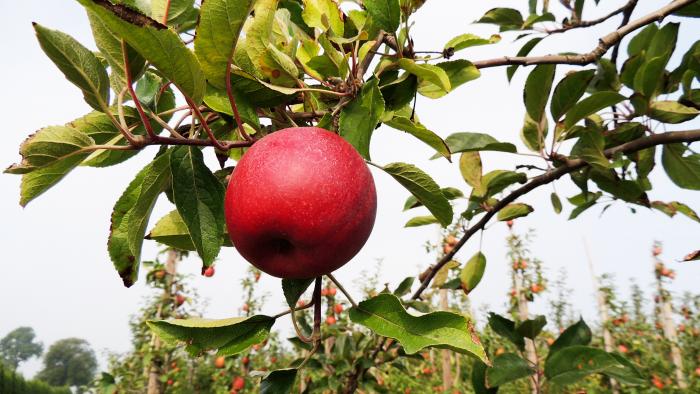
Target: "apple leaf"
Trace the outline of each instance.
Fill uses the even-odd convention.
[[[393,292],[394,296],[401,297],[409,293],[416,278],[412,276],[410,276],[403,279]]]
[[[315,280],[313,277],[308,279],[282,279],[282,287],[285,298],[289,306],[292,308],[296,307],[297,302],[301,296]]]
[[[111,219],[110,233],[108,243],[108,251],[111,259],[125,286],[130,287],[137,279],[143,240],[149,218],[158,196],[162,193],[170,182],[171,176],[169,168],[170,152],[166,151],[158,156],[138,173],[115,204]]]
[[[303,21],[310,27],[319,29],[323,32],[330,30],[338,37],[343,37],[344,33],[344,26],[338,5],[331,0],[305,0],[302,15]]]
[[[341,111],[339,122],[339,131],[340,135],[353,145],[364,158],[370,159],[370,142],[372,134],[384,112],[385,104],[378,86],[378,80],[374,79],[369,82],[364,84],[358,96]]]
[[[254,0],[209,0],[201,4],[200,18],[194,43],[194,52],[201,65],[204,74],[211,85],[224,89],[226,85],[225,77],[227,64],[233,53],[245,21],[252,10]]]
[[[465,265],[461,271],[459,276],[462,288],[467,295],[478,285],[482,278],[486,267],[486,258],[483,253],[479,251],[473,256],[470,259]]]
[[[404,226],[405,228],[416,227],[433,224],[437,224],[441,223],[432,215],[428,215],[426,216],[419,216],[411,218]]]
[[[513,203],[509,204],[498,212],[497,219],[500,221],[506,221],[525,216],[534,211],[532,207],[526,204],[522,203]]]
[[[464,152],[479,151],[497,151],[514,153],[517,152],[516,148],[513,144],[500,142],[488,134],[469,132],[462,132],[452,134],[445,139],[446,142],[452,154]],[[430,158],[433,159],[440,156],[435,155]]]
[[[472,321],[462,315],[443,311],[434,312],[419,316],[415,316],[406,312],[399,299],[391,294],[385,293],[364,301],[349,310],[350,319],[355,323],[364,325],[379,335],[393,338],[400,342],[407,354],[414,354],[427,347],[445,348],[464,354],[469,354],[483,361],[488,362],[486,354],[478,337]]]
[[[473,34],[462,34],[453,38],[446,43],[444,47],[447,50],[451,48],[454,52],[456,52],[469,47],[485,45],[497,43],[501,41],[501,36],[496,34],[492,35],[489,39],[477,36]]]
[[[448,200],[452,200],[464,197],[464,194],[458,189],[451,187],[441,188],[443,194]],[[404,205],[403,210],[404,211],[422,206],[424,205],[413,195],[410,195],[407,199]]]
[[[178,31],[182,31],[183,26],[187,27],[192,25],[196,22],[199,15],[199,10],[194,7],[194,0],[151,0],[151,15],[153,19],[162,22],[167,10],[167,19],[166,24],[174,27],[178,29]]]
[[[549,349],[548,357],[560,350],[570,346],[581,345],[588,345],[592,339],[592,332],[583,319],[581,318],[578,322],[566,328],[552,344]]]
[[[532,368],[526,360],[513,353],[504,353],[494,358],[493,362],[493,366],[486,370],[486,385],[489,387],[496,387],[532,375],[536,372],[534,368]]]
[[[395,129],[407,132],[425,143],[450,161],[451,155],[449,148],[443,139],[435,133],[419,123],[415,123],[405,117],[397,116],[385,124]]]
[[[481,74],[479,70],[470,62],[466,60],[460,59],[458,60],[442,62],[435,65],[445,71],[450,83],[450,92],[461,85],[472,80],[479,78]],[[432,99],[436,99],[444,96],[449,92],[444,90],[441,86],[437,85],[433,82],[425,79],[420,81],[418,88],[418,93]]]
[[[589,375],[597,373],[607,374],[608,371],[612,372],[616,375],[622,375],[621,371],[626,371],[628,375],[637,375],[641,380],[641,376],[638,371],[630,370],[630,365],[621,363],[619,359],[601,349],[585,346],[576,345],[565,348],[555,353],[546,360],[544,369],[546,378],[554,384],[561,385],[567,385],[572,384]]]
[[[557,214],[561,213],[562,209],[562,204],[560,199],[558,195],[554,192],[552,192],[550,196],[550,199],[554,210]]]
[[[486,382],[486,374],[488,366],[482,362],[478,360],[474,360],[472,368],[471,379],[472,387],[474,390],[475,394],[496,394],[498,391],[498,387],[487,387]]]
[[[56,65],[69,81],[82,90],[84,99],[88,105],[97,110],[105,111],[108,107],[110,86],[108,74],[101,62],[92,52],[70,36],[59,31],[49,29],[35,23],[33,25],[40,45],[45,53]]]
[[[292,392],[298,369],[290,368],[285,369],[275,370],[268,373],[263,377],[260,383],[260,394],[288,394]]]
[[[613,91],[601,91],[592,94],[574,105],[567,113],[564,123],[565,128],[568,129],[575,125],[579,121],[603,109],[618,103],[624,100],[625,96]]]
[[[113,4],[106,0],[78,0],[85,8],[93,13],[116,35],[127,42],[130,46],[157,69],[182,92],[196,103],[200,103],[206,88],[206,81],[199,62],[192,51],[187,48],[175,31],[133,9],[120,4]]]
[[[103,21],[92,12],[88,11],[87,13],[95,43],[100,52],[107,62],[110,68],[110,84],[115,92],[120,92],[126,85],[126,77],[124,63],[124,51],[122,50],[121,39],[114,34],[104,23]],[[146,68],[146,62],[144,58],[130,46],[126,44],[126,53],[129,64],[129,68],[133,80],[138,80],[143,74]]]
[[[676,124],[692,120],[700,114],[700,110],[686,106],[674,101],[656,101],[651,104],[650,109],[649,117],[664,123]]]
[[[651,201],[651,207],[660,211],[666,214],[670,217],[674,217],[678,212],[683,214],[692,220],[700,223],[700,216],[693,210],[687,205],[679,202],[678,201],[674,201],[667,203],[660,201]]]
[[[413,165],[404,163],[391,163],[381,168],[395,179],[416,197],[439,221],[445,228],[452,222],[453,214],[453,210],[448,200],[439,187],[431,177],[421,170]]]
[[[518,57],[523,57],[528,55],[537,44],[546,37],[537,37],[530,40],[523,45],[516,55]],[[516,64],[508,67],[506,71],[508,81],[510,82],[515,73],[520,66]]]
[[[500,31],[517,30],[521,28],[524,22],[522,15],[518,10],[511,8],[493,8],[485,13],[476,23],[482,23],[495,24],[500,26]]]
[[[542,315],[538,315],[533,319],[528,319],[522,322],[517,326],[516,331],[521,335],[527,338],[534,340],[541,332],[547,322],[546,317]]]
[[[534,122],[540,122],[544,115],[544,111],[548,100],[556,69],[556,66],[552,64],[543,64],[535,67],[533,71],[528,75],[523,93],[523,99],[527,113]]]
[[[173,200],[184,222],[188,229],[193,243],[205,266],[210,266],[218,254],[221,247],[224,230],[224,187],[204,163],[202,153],[199,148],[191,146],[181,146],[173,149],[170,159],[170,167],[172,175]]]
[[[268,336],[275,319],[262,315],[257,315],[245,318],[231,318],[218,320],[197,318],[154,321],[148,321],[147,324],[156,335],[168,343],[184,343],[188,352],[193,355],[200,355],[209,350],[217,349],[217,355],[225,356],[238,354],[246,350],[255,344],[263,342]]]
[[[479,152],[474,151],[472,152],[464,152],[460,155],[459,168],[462,176],[466,183],[475,188],[481,184],[482,176],[482,164]]]
[[[488,323],[495,333],[509,340],[514,344],[522,351],[525,346],[524,338],[521,334],[517,332],[515,322],[512,321],[504,317],[494,313],[489,313]]]
[[[405,58],[401,58],[398,62],[399,67],[412,74],[416,75],[419,79],[419,81],[426,81],[432,84],[445,94],[451,90],[451,86],[449,77],[444,69],[435,65],[427,64],[420,64],[416,63],[412,60]]]
[[[374,21],[375,24],[380,28],[389,33],[394,33],[399,28],[400,24],[401,8],[400,10],[399,0],[365,0],[364,5],[368,13]]]
[[[159,243],[179,249],[191,251],[195,251],[196,249],[193,243],[186,225],[180,214],[177,210],[173,210],[158,220],[154,226],[145,237],[145,239],[153,240]],[[224,225],[223,246],[233,247]]]
[[[678,186],[682,188],[694,190],[700,190],[700,154],[694,153],[684,156],[685,152],[689,150],[682,144],[677,143],[673,144],[663,145],[662,164],[669,178]]]
[[[582,97],[585,92],[588,85],[595,75],[595,70],[582,70],[584,71],[574,72],[564,77],[556,86],[553,93],[550,105],[550,110],[553,120],[557,121]]]

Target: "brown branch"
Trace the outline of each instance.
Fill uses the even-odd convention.
[[[376,52],[383,43],[387,43],[389,38],[384,31],[380,31],[374,43],[367,54],[358,67],[356,77],[361,79],[362,77],[369,66]]]
[[[126,44],[125,39],[121,39],[121,48],[123,56],[124,68],[125,75],[126,81],[126,87],[130,94],[134,103],[140,118],[147,132],[148,137],[152,139],[156,136],[150,123],[135,92],[133,88],[133,80],[130,68]]]
[[[638,0],[628,0],[630,1],[621,7],[602,17],[593,20],[583,21],[563,26],[563,27],[555,29],[547,30],[544,32],[551,34],[562,33],[573,29],[590,27],[604,22],[617,15],[621,13],[625,13],[629,9],[635,7]],[[623,23],[620,27],[621,27],[627,23]]]
[[[620,28],[628,24],[632,14],[639,0],[630,0],[626,6],[623,12],[623,19],[621,23],[618,28]],[[611,62],[616,65],[620,44],[622,42],[618,42],[613,48],[611,55]]]
[[[483,229],[492,217],[509,204],[538,187],[552,182],[567,174],[587,166],[586,162],[580,159],[564,159],[564,164],[541,175],[531,179],[528,183],[512,192],[500,201],[475,224],[466,230],[464,234],[452,251],[446,254],[434,265],[421,275],[424,277],[420,286],[414,293],[410,299],[414,300],[419,299],[422,293],[428,286],[439,270],[446,264],[453,259],[455,255],[474,234]],[[691,142],[700,140],[700,130],[690,130],[664,133],[652,135],[622,144],[604,151],[605,156],[609,158],[620,153],[633,153],[654,146],[674,143]]]
[[[634,31],[651,23],[661,20],[670,14],[690,4],[694,3],[699,0],[675,0],[664,7],[643,17],[629,23],[606,35],[599,40],[598,46],[588,53],[575,55],[553,55],[530,57],[504,57],[472,62],[478,68],[485,68],[512,65],[557,64],[586,65],[595,62],[600,58],[611,48],[622,40],[625,36]]]

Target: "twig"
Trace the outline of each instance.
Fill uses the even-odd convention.
[[[557,29],[545,30],[545,33],[551,34],[562,33],[573,29],[590,27],[604,22],[613,17],[619,14],[624,12],[631,7],[635,7],[632,3],[636,4],[638,0],[630,0],[628,3],[606,15],[602,17],[593,20],[585,21],[581,21],[577,23],[567,25]],[[621,24],[624,25],[625,23]]]
[[[227,60],[226,71],[225,75],[226,81],[226,90],[227,94],[234,116],[238,128],[238,132],[243,139],[249,141],[253,139],[248,135],[243,126],[233,93],[231,83],[231,77],[232,59],[234,51],[232,47],[231,52]]]
[[[353,299],[349,293],[342,285],[339,281],[338,282],[330,272],[326,276],[332,281],[345,296],[354,308],[358,306]]]
[[[475,224],[469,228],[450,252],[444,255],[442,259],[422,274],[424,278],[420,286],[414,293],[410,299],[414,300],[419,299],[434,277],[443,266],[448,263],[467,241],[478,231],[484,228],[491,218],[496,215],[499,211],[520,197],[540,186],[548,184],[567,174],[587,166],[586,162],[580,159],[570,159],[562,158],[563,164],[539,176],[533,178],[523,186],[515,190],[501,200]],[[604,151],[604,155],[608,158],[620,153],[630,153],[645,149],[653,146],[684,142],[691,142],[700,140],[700,130],[692,130],[688,131],[680,131],[657,134],[641,138],[622,144]]]
[[[121,39],[121,48],[123,55],[124,67],[126,79],[126,86],[131,96],[141,120],[146,130],[147,134],[149,138],[154,139],[156,136],[147,117],[135,92],[132,85],[133,82],[130,68],[126,44],[125,40]]]

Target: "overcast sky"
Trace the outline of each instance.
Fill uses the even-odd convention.
[[[0,337],[20,325],[32,326],[45,345],[66,337],[86,338],[104,360],[105,351],[129,350],[128,320],[148,292],[142,279],[130,289],[124,288],[107,255],[106,245],[112,206],[128,183],[156,152],[153,148],[124,163],[107,169],[78,168],[57,185],[23,209],[18,205],[20,176],[0,174],[0,312]],[[521,200],[535,207],[535,212],[516,223],[517,232],[533,227],[538,232],[531,249],[543,261],[551,281],[562,266],[567,269],[572,302],[587,320],[596,320],[591,281],[583,246],[584,237],[590,246],[597,273],[612,272],[625,295],[633,278],[650,292],[653,279],[650,249],[654,239],[664,243],[664,257],[679,274],[671,289],[675,293],[697,289],[698,264],[674,262],[698,246],[699,225],[681,216],[674,219],[639,207],[634,215],[620,202],[600,216],[600,208],[592,209],[574,221],[567,221],[570,205],[560,216],[553,213],[549,200],[551,184],[530,194]],[[94,48],[86,15],[76,1],[0,0],[4,16],[0,31],[3,54],[0,64],[0,112],[4,116],[0,157],[3,168],[19,160],[18,146],[28,135],[44,126],[62,124],[90,111],[77,88],[70,84],[38,47],[31,21],[68,33],[90,48]],[[506,81],[504,68],[483,70],[481,79],[468,83],[441,100],[418,99],[417,113],[425,125],[444,137],[454,132],[469,131],[489,133],[501,140],[515,143],[521,152],[526,150],[518,138],[523,119],[522,88],[526,74],[521,68],[510,85]],[[394,285],[435,260],[423,250],[426,239],[435,242],[440,231],[434,227],[403,229],[404,223],[418,212],[401,212],[407,192],[389,177],[373,169],[379,198],[377,222],[367,245],[355,259],[335,274],[357,294],[357,280],[363,271],[374,272],[378,260],[383,260],[381,279]],[[493,26],[470,24],[495,5],[523,8],[525,2],[430,0],[417,14],[412,32],[418,50],[440,50],[451,37],[468,32],[487,36],[496,32]],[[247,264],[233,249],[227,248],[221,253],[213,279],[196,276],[201,263],[192,257],[181,266],[183,272],[194,274],[192,285],[210,303],[205,317],[222,318],[236,315],[243,295],[239,283]],[[373,161],[382,164],[398,161],[413,163],[431,174],[442,187],[453,186],[468,191],[456,167],[443,160],[429,161],[431,149],[411,137],[383,126],[374,136],[371,149]],[[496,222],[484,233],[482,248],[489,261],[483,282],[473,293],[472,302],[503,312],[510,283],[505,247],[506,225]],[[619,17],[598,26],[545,39],[532,54],[590,51],[597,43],[597,38],[617,27]],[[655,188],[649,193],[651,200],[679,200],[699,211],[700,195],[675,187],[658,165],[652,176]],[[476,60],[516,53],[522,42],[512,44],[514,33],[507,33],[500,44],[460,51],[460,58]],[[260,286],[271,295],[264,312],[281,312],[284,304],[278,280],[264,275]],[[507,154],[484,153],[484,170],[513,169],[523,158]],[[682,26],[678,48],[687,49],[698,36],[700,22],[687,18]],[[562,198],[578,193],[566,176],[554,185]],[[585,20],[605,14],[625,1],[604,1],[599,11],[584,13]],[[479,249],[479,237],[475,237],[456,256],[463,262]],[[640,1],[635,17],[643,16],[664,1]],[[155,208],[151,223],[173,208],[163,197]],[[153,241],[144,243],[143,259],[152,259],[158,250]],[[534,312],[546,312],[547,296],[536,299]],[[21,369],[30,376],[41,366],[36,359]],[[675,126],[679,130],[700,127],[699,120]],[[676,66],[683,52],[677,51],[671,65]],[[565,74],[560,66],[557,78]]]

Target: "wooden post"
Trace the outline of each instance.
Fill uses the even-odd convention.
[[[514,283],[517,296],[517,310],[518,320],[522,322],[529,318],[529,314],[528,301],[525,295],[525,291],[522,272],[514,271]],[[528,338],[525,338],[525,355],[527,360],[534,366],[539,366],[538,358],[534,341]],[[535,394],[539,393],[539,374],[534,374],[531,380],[531,392]]]
[[[446,349],[441,350],[442,362],[442,386],[445,391],[449,391],[453,386],[454,381],[452,373],[451,364],[451,352]],[[439,293],[440,297],[440,306],[442,310],[448,310],[449,306],[448,298],[447,289],[440,289]]]
[[[598,279],[595,273],[594,266],[586,239],[583,239],[584,248],[588,264],[594,291],[596,295],[603,336],[604,348],[606,352],[612,352],[614,349],[614,340],[611,333],[607,327],[607,324],[609,320],[609,314],[607,302],[607,297],[605,293],[601,291]],[[613,394],[619,394],[619,383],[615,379],[611,378],[609,380],[611,388]]]

